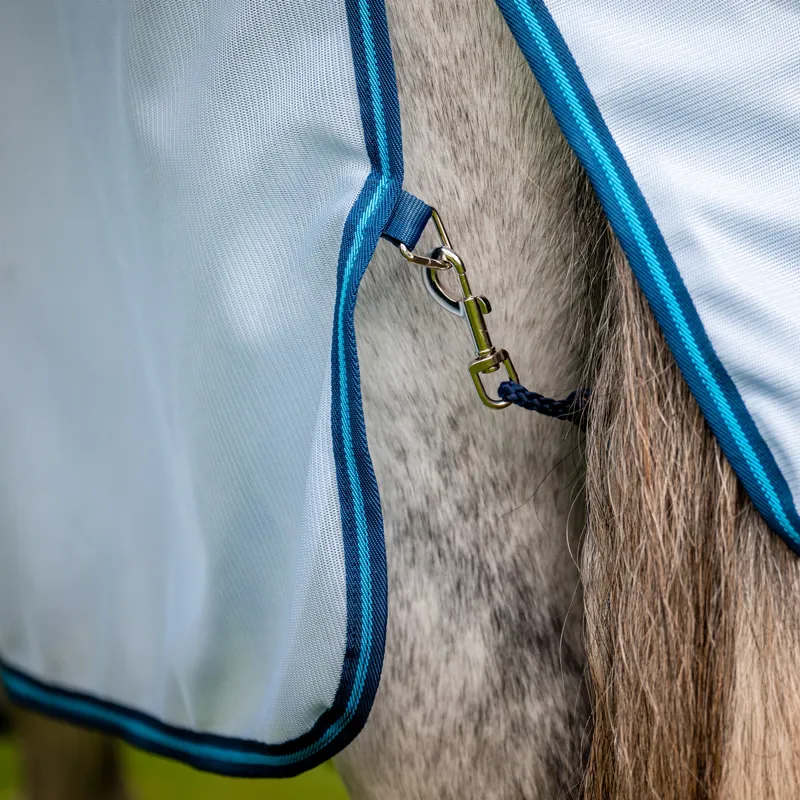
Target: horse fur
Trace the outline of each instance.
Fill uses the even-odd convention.
[[[353,798],[555,798],[581,785],[581,755],[588,717],[582,685],[581,604],[576,557],[583,516],[580,442],[574,427],[516,409],[494,412],[480,405],[467,372],[471,343],[465,322],[445,313],[427,296],[418,272],[387,245],[379,250],[362,284],[356,318],[367,429],[383,503],[389,572],[389,623],[384,673],[376,702],[365,730],[337,762]],[[387,3],[403,118],[407,188],[438,207],[476,290],[495,304],[487,321],[495,343],[508,349],[522,378],[539,391],[561,396],[579,382],[589,282],[607,242],[603,217],[496,5],[490,0],[427,3],[407,0]]]
[[[800,592],[799,563],[754,511],[686,387],[640,291],[493,0],[393,0],[387,3],[403,116],[407,188],[439,207],[476,290],[495,302],[488,320],[495,342],[509,350],[525,383],[559,397],[586,380],[595,388],[585,444],[571,426],[515,409],[491,413],[477,402],[466,371],[470,338],[463,322],[447,315],[427,297],[418,274],[387,245],[381,245],[360,291],[357,324],[367,428],[383,503],[389,570],[389,624],[384,674],[366,729],[336,761],[353,800],[440,798],[711,798],[767,800],[800,796],[800,769],[795,751],[800,739],[800,615],[793,597]],[[65,769],[73,740],[50,721],[23,722],[22,731],[29,767],[28,798],[78,799],[74,789],[44,795],[34,772]],[[107,761],[108,744],[101,736],[80,739],[86,765]],[[117,778],[88,799],[97,800],[119,790]],[[585,462],[588,514],[582,489]]]

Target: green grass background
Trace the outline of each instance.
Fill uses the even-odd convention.
[[[294,779],[270,780],[254,780],[225,778],[200,772],[167,759],[147,754],[123,745],[128,780],[134,800],[175,800],[182,798],[201,800],[347,800],[347,795],[331,763],[325,764]],[[7,737],[0,740],[0,800],[12,800],[19,788],[19,769],[13,744]]]

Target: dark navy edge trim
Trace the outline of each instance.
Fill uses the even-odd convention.
[[[286,745],[266,745],[260,742],[197,732],[170,725],[134,709],[92,695],[38,680],[7,663],[1,663],[3,683],[8,695],[15,704],[79,725],[85,725],[122,738],[130,743],[147,751],[172,758],[201,770],[234,777],[291,777],[311,767],[308,762],[299,769],[297,764],[282,763],[280,751],[294,745],[297,740]],[[275,755],[280,760],[265,771],[265,759],[273,762]],[[314,761],[313,766],[328,759],[324,756]]]
[[[589,175],[605,211],[685,379],[735,471],[760,513],[794,552],[800,554],[800,522],[789,487],[751,417],[737,389],[714,350],[651,211],[626,162],[609,131],[575,61],[543,0],[496,0],[541,87],[564,134]]]
[[[254,777],[291,777],[312,768],[334,756],[360,732],[370,712],[379,683],[383,661],[387,613],[387,576],[383,525],[378,489],[368,450],[362,405],[353,313],[359,284],[383,231],[401,195],[403,168],[399,105],[383,0],[345,0],[362,122],[372,169],[346,220],[340,252],[332,345],[332,431],[344,544],[347,602],[346,646],[340,683],[334,701],[306,734],[278,745],[186,730],[101,698],[37,680],[10,664],[0,664],[3,681],[11,698],[17,703],[75,723],[86,724],[121,737],[143,749],[176,759],[202,770],[231,776]]]

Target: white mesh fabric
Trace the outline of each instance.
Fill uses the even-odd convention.
[[[0,657],[40,679],[129,706],[181,727],[277,743],[305,733],[334,699],[343,664],[346,618],[343,548],[331,437],[330,355],[338,258],[345,219],[370,170],[361,122],[344,3],[339,0],[264,3],[253,0],[154,1],[30,0],[0,3],[0,372]]]
[[[800,37],[800,5],[788,2],[756,3],[740,0],[547,0],[547,5],[658,224],[712,344],[788,484],[796,506],[800,500],[800,200],[800,113],[797,48]]]

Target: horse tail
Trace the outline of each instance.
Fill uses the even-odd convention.
[[[737,800],[800,797],[800,563],[756,512],[709,429],[676,364],[618,245],[613,243],[608,264],[607,288],[589,364],[594,389],[588,421],[587,448],[588,525],[582,554],[587,660],[593,708],[593,731],[585,782],[586,799],[721,798]]]

